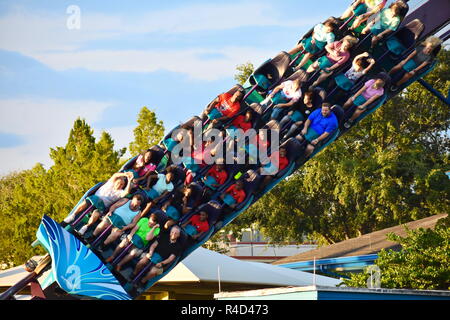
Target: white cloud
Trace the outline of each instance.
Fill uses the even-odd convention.
[[[247,1],[239,3],[201,4],[188,5],[167,10],[144,13],[141,18],[133,23],[128,23],[120,28],[130,33],[151,32],[176,33],[187,33],[197,31],[225,30],[242,27],[251,26],[271,26],[284,27],[282,26],[296,27],[308,25],[311,21],[308,19],[300,19],[290,20],[286,19],[285,14],[277,10],[277,6],[268,3]]]
[[[16,134],[24,137],[26,143],[14,148],[0,148],[0,174],[5,174],[11,171],[27,169],[31,168],[35,163],[40,162],[46,165],[50,165],[49,151],[50,147],[63,146],[66,144],[69,132],[76,118],[80,117],[86,119],[87,123],[92,123],[98,120],[103,111],[113,104],[109,102],[83,101],[47,100],[37,101],[26,99],[10,99],[6,100],[0,100],[0,126],[2,132]]]
[[[60,71],[75,68],[84,68],[93,71],[140,72],[153,72],[159,70],[164,70],[188,74],[193,78],[205,80],[212,80],[232,76],[235,72],[236,65],[249,61],[258,62],[263,62],[267,57],[272,55],[277,52],[243,47],[225,47],[222,52],[222,57],[210,59],[202,59],[202,54],[214,53],[218,52],[214,50],[202,49],[195,49],[176,51],[148,51],[126,50],[119,51],[101,50],[84,51],[80,52],[52,53],[35,54],[34,58],[54,69]]]
[[[181,34],[204,30],[224,30],[246,26],[307,26],[311,22],[304,19],[288,21],[271,5],[252,2],[245,2],[237,4],[224,3],[214,4],[188,5],[168,10],[141,13],[137,16],[111,16],[86,12],[81,8],[81,30],[67,30],[66,25],[67,16],[64,11],[60,14],[51,14],[47,12],[29,12],[23,8],[19,8],[0,18],[0,49],[15,51],[34,58],[56,70],[66,70],[72,68],[82,68],[94,71],[110,71],[151,72],[157,70],[165,70],[185,73],[195,79],[212,80],[233,75],[236,65],[247,61],[260,62],[278,52],[257,48],[229,46],[233,39],[225,40],[223,46],[214,49],[196,48],[185,50],[128,50],[124,49],[92,50],[86,49],[91,41],[114,38],[123,39],[132,35],[159,32],[165,34]],[[223,57],[215,59],[201,59],[200,55],[206,53],[223,53]]]

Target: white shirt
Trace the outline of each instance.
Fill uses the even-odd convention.
[[[107,207],[108,207],[120,199],[124,196],[124,190],[115,190],[114,187],[114,179],[110,178],[103,186],[99,188],[95,194],[97,196],[104,202],[106,208]]]

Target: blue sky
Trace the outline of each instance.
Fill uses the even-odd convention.
[[[67,1],[37,0],[0,1],[0,156],[1,160],[0,175],[16,170],[31,168],[37,161],[50,166],[49,148],[64,145],[74,120],[80,116],[86,119],[94,129],[98,137],[103,129],[112,134],[118,148],[125,146],[132,140],[132,130],[135,126],[138,112],[143,105],[155,111],[168,129],[202,110],[210,100],[233,85],[236,65],[250,61],[257,65],[281,51],[290,49],[304,33],[314,25],[332,15],[339,16],[351,1],[332,0],[234,1],[136,1],[120,1],[78,0]],[[80,30],[67,29],[67,20],[71,16],[65,12],[71,4],[80,8]]]

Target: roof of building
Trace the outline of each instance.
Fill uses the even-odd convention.
[[[268,264],[256,262],[247,262],[238,260],[219,253],[202,248],[198,248],[193,253],[180,263],[166,276],[159,281],[161,284],[169,282],[218,282],[220,273],[220,282],[276,286],[299,286],[310,285],[314,282],[313,277],[310,273],[292,270]],[[335,279],[317,275],[315,281],[318,285],[335,286],[342,281]]]
[[[398,244],[387,239],[387,234],[394,233],[400,236],[405,236],[406,234],[405,226],[409,229],[415,229],[422,228],[426,229],[430,228],[434,228],[438,220],[447,216],[447,214],[440,214],[404,224],[374,232],[327,246],[295,255],[273,262],[275,265],[291,263],[303,261],[307,261],[330,258],[368,255],[377,253],[383,249],[390,249],[397,250],[401,248]]]
[[[424,290],[402,289],[370,288],[337,287],[315,286],[306,286],[304,287],[295,287],[269,288],[245,291],[227,292],[218,293],[214,295],[215,299],[222,300],[240,300],[244,299],[259,300],[351,300],[450,300],[450,292],[446,290]]]
[[[317,275],[315,277],[310,273],[288,269],[273,265],[256,262],[247,262],[238,260],[200,247],[180,263],[167,275],[156,284],[157,287],[174,284],[181,285],[185,284],[192,288],[192,283],[218,283],[219,275],[221,283],[226,284],[244,284],[248,287],[261,286],[273,287],[274,286],[303,286],[315,283],[326,286],[335,286],[342,281],[333,278]],[[10,287],[28,275],[23,266],[19,266],[14,268],[0,272],[0,287]]]

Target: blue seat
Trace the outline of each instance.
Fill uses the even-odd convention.
[[[266,91],[273,85],[279,81],[284,75],[288,68],[291,61],[289,54],[283,51],[276,56],[272,59],[268,60],[255,70],[248,80],[251,87],[257,85],[261,91]]]

